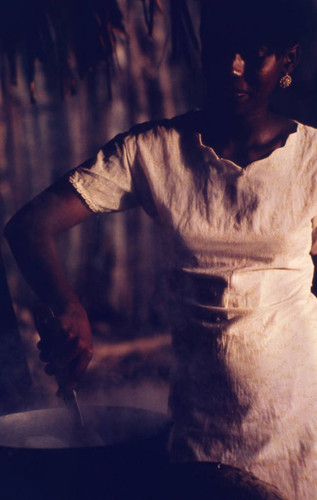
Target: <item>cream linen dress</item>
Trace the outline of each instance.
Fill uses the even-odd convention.
[[[198,132],[199,112],[191,112],[175,119],[135,126],[128,133],[119,135],[98,152],[96,157],[71,172],[69,180],[91,210],[99,213],[126,209],[140,204],[159,225],[169,246],[170,283],[173,297],[171,310],[175,359],[171,380],[170,406],[175,422],[171,443],[171,455],[174,460],[215,461],[249,470],[261,479],[275,485],[293,500],[317,500],[317,302],[311,291],[313,266],[310,254],[313,250],[317,210],[317,130],[302,124],[288,138],[284,146],[277,149],[267,157],[242,168],[231,161],[218,157],[213,149],[204,145]]]

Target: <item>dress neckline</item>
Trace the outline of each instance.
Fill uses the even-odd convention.
[[[272,160],[274,157],[279,155],[287,150],[293,142],[293,141],[297,139],[301,124],[295,120],[292,120],[297,126],[295,131],[289,133],[284,143],[280,146],[276,148],[268,154],[262,158],[253,161],[244,166],[238,164],[232,160],[219,156],[216,152],[211,146],[204,144],[202,137],[202,132],[197,132],[196,134],[198,138],[200,146],[205,149],[210,151],[217,160],[224,162],[233,166],[237,169],[243,172],[249,170],[251,166],[260,163],[264,161]]]

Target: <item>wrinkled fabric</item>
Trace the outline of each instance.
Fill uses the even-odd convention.
[[[172,292],[171,311],[175,357],[171,382],[170,405],[175,422],[171,443],[172,460],[217,461],[251,471],[261,479],[275,485],[293,500],[315,500],[317,495],[317,301],[311,293],[313,266],[310,253],[316,253],[317,199],[317,130],[302,124],[287,139],[285,144],[263,159],[253,162],[244,168],[218,156],[213,149],[203,144],[199,130],[199,111],[181,117],[137,126],[116,138],[102,149],[95,158],[72,172],[68,179],[94,212],[107,212],[141,205],[160,226],[169,248],[170,283]]]

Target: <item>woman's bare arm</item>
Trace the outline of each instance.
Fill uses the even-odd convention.
[[[77,195],[67,179],[62,179],[35,198],[21,209],[9,222],[5,229],[5,235],[23,275],[29,284],[43,301],[52,308],[56,316],[59,328],[53,343],[48,344],[42,341],[40,345],[41,349],[41,359],[47,363],[46,371],[50,374],[59,374],[61,391],[73,388],[85,370],[92,356],[92,346],[91,331],[86,312],[67,280],[57,252],[55,236],[89,217],[92,213]]]

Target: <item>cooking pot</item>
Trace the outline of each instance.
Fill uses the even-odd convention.
[[[142,409],[120,407],[82,406],[82,412],[87,428],[93,433],[91,446],[86,438],[83,446],[72,439],[72,423],[65,408],[40,410],[8,415],[0,417],[0,467],[2,498],[13,500],[85,500],[198,500],[282,500],[286,498],[273,487],[259,480],[249,473],[233,467],[216,463],[189,463],[169,464],[166,450],[171,422],[167,416],[154,412]]]
[[[29,411],[0,417],[0,461],[1,489],[5,488],[6,494],[1,498],[24,499],[88,499],[106,498],[110,500],[120,498],[146,498],[145,489],[153,488],[153,482],[150,478],[159,467],[165,467],[167,463],[166,445],[170,426],[170,418],[155,412],[133,408],[92,406],[83,406],[82,411],[86,427],[102,438],[103,446],[96,445],[94,439],[91,446],[86,441],[85,446],[76,445],[71,438],[73,430],[68,411],[63,408]]]

